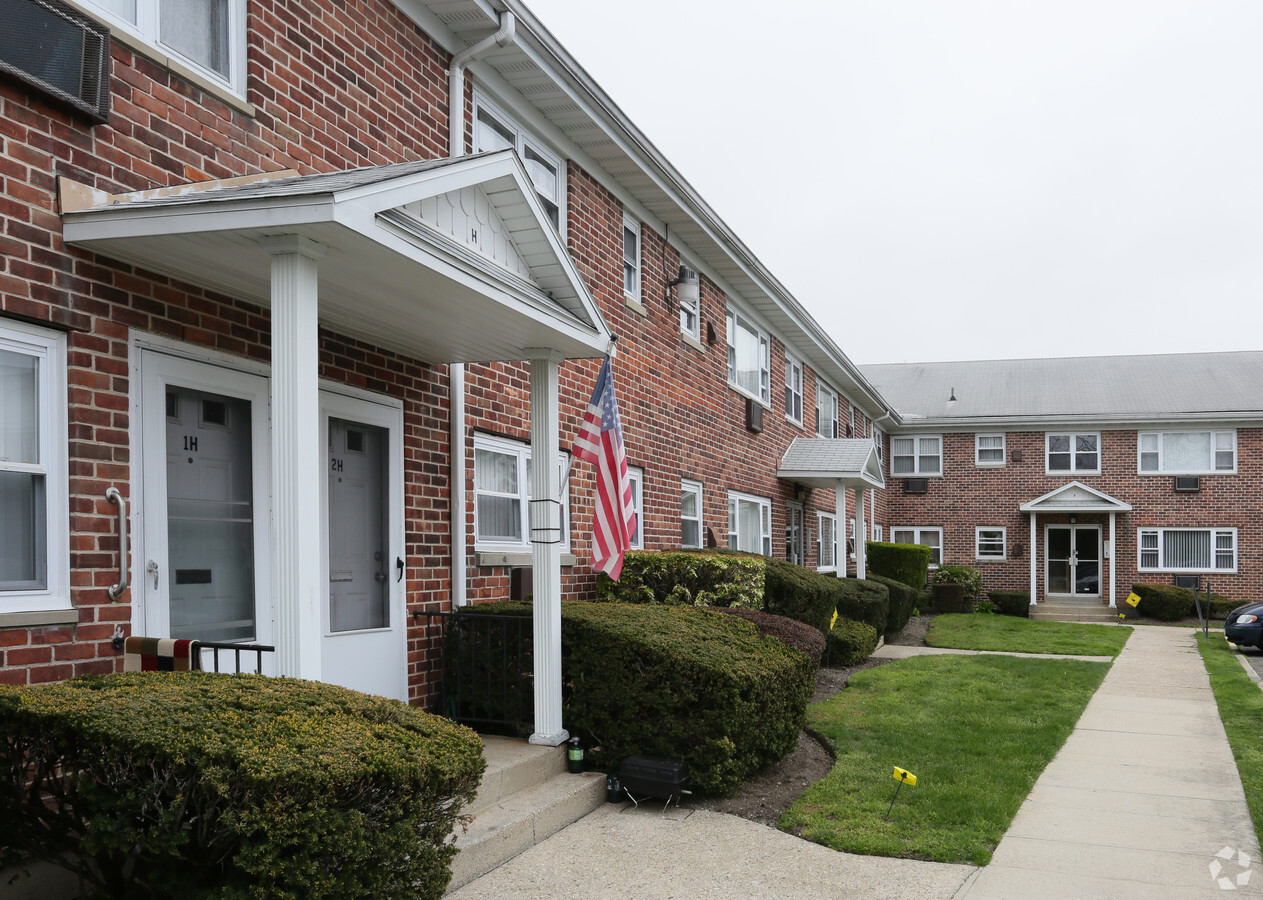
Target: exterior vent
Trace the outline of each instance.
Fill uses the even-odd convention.
[[[928,479],[922,478],[910,478],[903,481],[904,489],[904,494],[924,494],[928,493]]]
[[[98,122],[107,121],[109,110],[110,33],[108,29],[58,0],[0,0],[0,50],[0,70],[62,105],[67,105]]]
[[[1200,492],[1200,476],[1174,476],[1174,492]]]
[[[1016,449],[1010,452],[1010,456],[1011,460],[1016,463],[1019,463],[1023,461],[1023,451],[1020,449]]]
[[[750,431],[756,433],[762,432],[763,428],[763,418],[764,408],[760,403],[752,398],[746,398],[746,416],[745,427]]]

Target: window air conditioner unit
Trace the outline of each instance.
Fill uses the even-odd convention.
[[[763,418],[764,408],[760,403],[752,398],[746,398],[745,405],[746,418],[745,427],[750,431],[756,433],[762,432],[763,428]]]
[[[0,71],[36,90],[58,103],[69,106],[98,122],[107,121],[109,110],[110,35],[108,28],[58,0],[0,0]]]
[[[1198,575],[1177,575],[1173,576],[1174,586],[1195,590],[1199,590],[1201,577]]]
[[[1200,476],[1174,476],[1174,492],[1200,492]]]
[[[928,493],[928,479],[924,478],[910,478],[903,481],[904,489],[904,494],[924,494]]]

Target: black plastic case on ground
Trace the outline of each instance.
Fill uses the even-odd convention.
[[[688,772],[687,765],[680,761],[659,759],[643,756],[633,756],[625,759],[620,766],[619,775],[622,787],[634,795],[640,794],[663,798],[669,798],[680,795],[684,790],[688,780]]]

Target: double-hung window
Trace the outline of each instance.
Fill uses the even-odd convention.
[[[520,157],[546,214],[557,231],[561,231],[561,210],[564,193],[563,169],[560,159],[545,149],[538,141],[515,124],[480,95],[475,93],[474,145],[477,152],[515,148]]]
[[[785,409],[787,418],[801,426],[803,419],[803,370],[801,364],[791,357],[786,355],[785,362]]]
[[[915,437],[891,437],[891,474],[897,476],[915,476],[940,475],[942,471],[942,445],[940,436],[919,436]]]
[[[623,258],[624,296],[638,303],[641,299],[641,238],[640,223],[625,214],[623,225]]]
[[[1158,528],[1139,530],[1139,571],[1202,572],[1235,572],[1237,567],[1237,530],[1233,528]]]
[[[728,381],[741,391],[765,403],[770,403],[769,353],[770,343],[769,338],[753,324],[730,308],[727,312],[727,355]]]
[[[66,447],[67,443],[65,365],[65,341],[61,335],[14,323],[0,322],[0,613],[69,609],[69,536]]]
[[[632,491],[633,507],[636,517],[636,526],[630,541],[630,549],[637,550],[644,550],[644,514],[643,495],[644,473],[642,468],[628,466],[628,473],[630,485]]]
[[[891,527],[892,543],[903,544],[917,544],[929,547],[931,551],[931,567],[936,568],[942,564],[943,528],[907,528]]]
[[[818,555],[818,570],[823,571],[837,571],[837,540],[836,515],[827,513],[818,513],[817,545]]]
[[[771,504],[768,498],[730,491],[728,499],[729,522],[728,529],[728,542],[730,548],[770,556],[772,552],[771,537]]]
[[[816,432],[820,437],[831,438],[839,438],[839,406],[837,393],[823,382],[818,380],[816,394]]]
[[[244,95],[246,28],[246,0],[81,0],[85,5],[99,11],[102,18],[132,37],[159,50],[164,55],[169,55],[240,95]]]
[[[699,276],[699,282],[695,297],[691,291],[677,291],[676,296],[679,306],[679,324],[681,333],[697,340],[701,338],[700,324],[701,284]]]
[[[1236,471],[1236,432],[1232,430],[1220,431],[1144,432],[1138,435],[1139,457],[1139,472],[1144,473],[1177,474],[1203,474],[1230,473]]]
[[[996,434],[984,434],[980,433],[975,435],[975,459],[977,467],[998,467],[1005,465],[1006,435],[1002,433]]]
[[[531,547],[530,520],[531,451],[528,444],[484,435],[476,435],[474,443],[474,485],[476,545],[479,550],[529,551]],[[568,500],[562,496],[560,514],[562,547],[568,547]],[[557,460],[559,478],[564,466],[564,455]]]
[[[1100,461],[1100,433],[1047,433],[1046,438],[1046,473],[1099,474],[1101,470]]]
[[[699,481],[681,480],[681,506],[680,510],[681,526],[681,546],[687,548],[699,548],[703,546],[702,535],[703,486]]]
[[[883,432],[880,427],[874,425],[872,429],[872,437],[879,461],[883,458]]]
[[[1003,560],[1006,556],[1006,527],[977,527],[975,531],[976,551],[976,557],[979,561],[994,560]]]

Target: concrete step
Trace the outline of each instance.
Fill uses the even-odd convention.
[[[1119,610],[1108,608],[1095,599],[1087,602],[1061,601],[1048,601],[1031,608],[1029,618],[1047,621],[1092,623],[1117,623]]]
[[[504,863],[597,808],[605,801],[605,776],[600,773],[568,774],[565,770],[565,747],[549,748],[532,746],[523,741],[488,736],[483,738],[488,766],[475,801],[467,810],[474,818],[467,831],[457,836],[456,845],[459,851],[452,863],[452,878],[447,888],[451,892]]]

